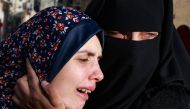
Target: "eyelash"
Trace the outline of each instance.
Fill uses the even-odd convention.
[[[158,35],[155,33],[147,33],[147,35],[154,36],[154,37]]]
[[[88,62],[90,60],[87,58],[83,59],[79,59],[80,62]]]

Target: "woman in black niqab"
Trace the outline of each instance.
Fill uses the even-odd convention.
[[[178,35],[173,24],[173,5],[172,0],[93,0],[86,9],[86,13],[92,18],[97,21],[100,26],[105,30],[111,31],[128,32],[150,32],[154,31],[159,32],[159,35],[155,38],[151,40],[138,41],[118,39],[109,36],[105,36],[105,46],[103,54],[103,58],[101,61],[101,66],[105,76],[104,80],[99,84],[96,91],[91,95],[91,99],[86,103],[85,109],[180,109],[189,109],[188,105],[190,98],[188,94],[188,90],[190,87],[190,60]]]

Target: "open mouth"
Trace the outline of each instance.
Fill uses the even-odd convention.
[[[77,91],[84,94],[90,94],[92,91],[88,89],[84,88],[77,88]]]

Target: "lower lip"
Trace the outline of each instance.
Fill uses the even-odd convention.
[[[87,101],[89,98],[88,94],[84,93],[82,93],[78,92],[79,96],[85,101]]]

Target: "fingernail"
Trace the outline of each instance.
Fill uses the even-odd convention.
[[[50,84],[45,80],[43,80],[42,82],[41,80],[41,85],[44,91],[48,94],[49,94],[48,89],[48,87],[46,87]]]
[[[43,80],[42,82],[41,80],[41,85],[43,88],[47,88],[46,87],[49,83],[47,81]]]

